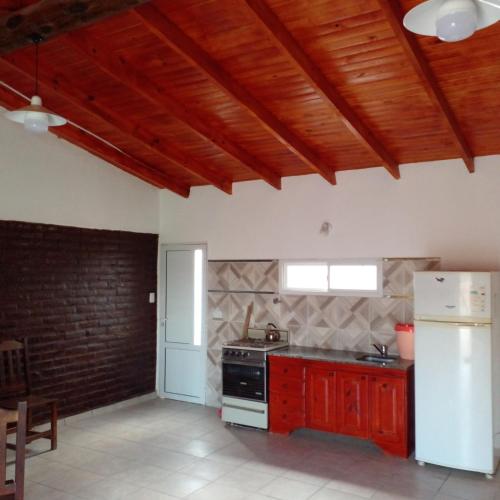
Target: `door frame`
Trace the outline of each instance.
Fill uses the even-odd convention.
[[[203,388],[201,397],[191,399],[195,403],[205,405],[206,401],[207,369],[207,357],[208,347],[206,314],[208,297],[207,284],[208,258],[207,251],[207,243],[201,243],[197,244],[192,243],[188,244],[159,244],[158,271],[157,332],[156,381],[156,392],[159,398],[189,401],[189,397],[181,396],[177,396],[170,393],[165,393],[162,387],[162,372],[165,362],[165,355],[162,343],[165,327],[166,303],[166,293],[167,251],[177,251],[186,250],[203,249],[204,255],[202,266],[203,271],[202,292],[202,340],[200,348],[201,360],[202,386]]]

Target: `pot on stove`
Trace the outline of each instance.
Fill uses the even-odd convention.
[[[265,329],[265,335],[266,341],[272,341],[270,342],[279,341],[280,339],[280,333],[278,328],[275,324],[271,323],[268,323]]]

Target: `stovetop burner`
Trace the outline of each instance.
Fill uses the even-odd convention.
[[[266,351],[271,350],[282,348],[287,346],[289,344],[285,341],[269,341],[257,339],[243,339],[241,340],[231,341],[223,345],[223,347],[228,348],[234,348]]]

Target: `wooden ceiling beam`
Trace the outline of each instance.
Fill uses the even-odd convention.
[[[117,58],[112,55],[108,51],[103,49],[102,41],[94,42],[87,35],[81,32],[68,34],[66,38],[73,47],[79,50],[92,60],[97,67],[121,84],[129,88],[134,94],[139,95],[148,100],[163,112],[171,115],[183,123],[205,141],[209,141],[254,172],[276,189],[281,189],[281,178],[278,174],[226,136],[213,128],[202,118],[188,109],[180,102],[166,92],[163,88],[152,81],[141,72],[134,69],[123,55]]]
[[[470,173],[475,171],[474,156],[466,138],[462,131],[454,113],[449,104],[423,52],[414,35],[404,28],[403,21],[403,13],[400,5],[397,0],[378,0],[380,6],[392,28],[399,42],[420,78],[424,86],[427,93],[435,106],[443,117],[447,126],[451,133],[461,157]]]
[[[161,41],[174,50],[204,72],[216,85],[247,109],[263,126],[267,130],[314,171],[323,176],[329,182],[335,185],[335,169],[327,164],[281,121],[251,94],[228,74],[214,59],[179,28],[167,18],[152,4],[147,4],[134,10],[135,15],[139,17],[148,29],[158,37]]]
[[[308,82],[336,112],[344,124],[363,146],[376,156],[387,170],[394,178],[399,179],[400,175],[398,162],[391,155],[380,141],[357,115],[347,102],[309,57],[273,11],[264,0],[244,0],[248,6],[274,43],[278,45],[291,63],[299,70],[301,74]],[[149,5],[144,5],[137,10],[142,11],[153,7]]]
[[[189,186],[180,184],[174,182],[167,176],[157,171],[152,167],[131,157],[120,150],[112,147],[88,133],[70,124],[60,127],[53,127],[49,129],[51,133],[62,139],[64,139],[132,175],[148,183],[160,188],[166,188],[179,195],[186,198],[189,196],[190,190]],[[0,105],[10,110],[19,108],[27,105],[27,101],[0,85]]]
[[[89,114],[98,121],[102,121],[132,142],[137,142],[146,149],[177,165],[227,193],[232,194],[232,180],[212,171],[198,161],[190,157],[175,147],[166,143],[137,123],[121,116],[120,114],[104,108],[95,97],[86,93],[73,84],[67,81],[63,76],[50,69],[47,65],[43,63],[40,67],[40,83],[48,89],[84,113]],[[7,55],[0,59],[0,65],[8,65],[10,70],[17,70],[25,77],[33,81],[33,75],[29,58],[22,53]]]
[[[150,0],[41,0],[14,11],[3,15],[0,19],[0,55],[7,54],[30,44],[32,34],[37,33],[48,39],[88,25],[105,18],[128,10],[146,2]]]

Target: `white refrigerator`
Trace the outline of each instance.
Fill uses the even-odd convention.
[[[420,464],[430,463],[460,469],[484,473],[489,477],[495,472],[498,461],[497,436],[500,432],[500,333],[499,274],[486,272],[416,272],[414,276],[415,354],[415,406],[416,442],[415,457]]]

